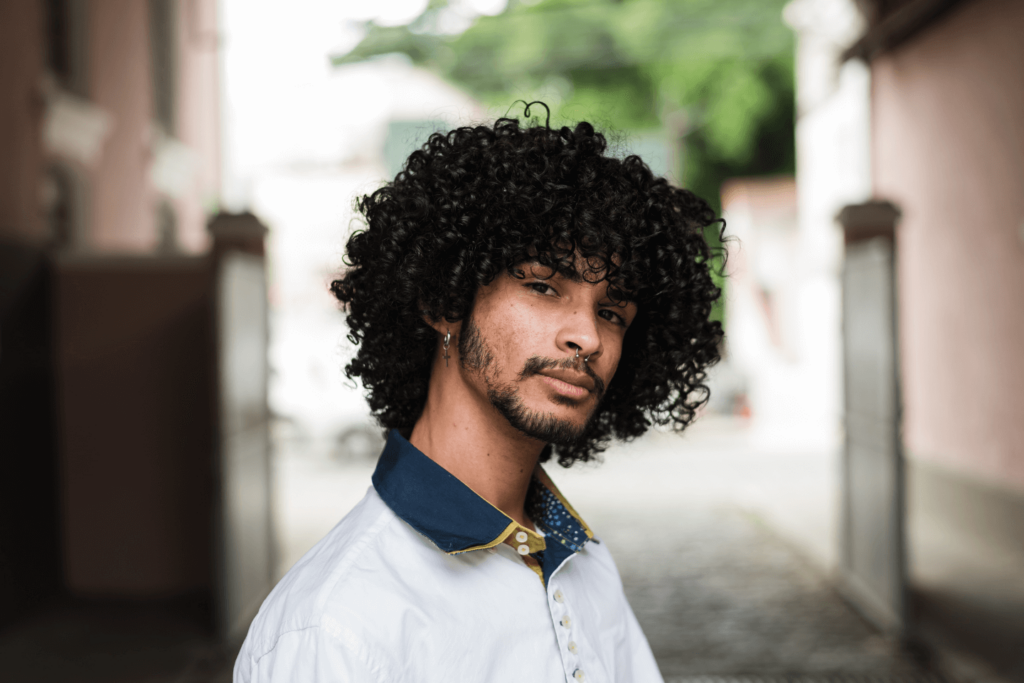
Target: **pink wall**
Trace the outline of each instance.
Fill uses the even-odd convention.
[[[1024,492],[1024,159],[1024,4],[1013,0],[976,0],[960,7],[907,44],[873,62],[873,158],[876,196],[896,201],[905,214],[899,229],[900,317],[905,410],[905,438],[910,457],[937,463],[986,481]]]
[[[157,243],[155,212],[161,198],[148,179],[153,156],[153,105],[148,3],[135,0],[91,0],[87,5],[85,33],[88,72],[86,97],[111,116],[112,125],[93,169],[77,168],[85,178],[88,215],[80,245],[97,252],[149,252]],[[41,199],[43,173],[47,160],[40,137],[45,106],[41,88],[44,71],[45,39],[43,3],[31,0],[5,0],[0,6],[0,236],[40,243],[47,238]],[[216,0],[178,2],[177,136],[195,152],[196,173],[185,195],[172,201],[178,215],[178,239],[184,251],[197,252],[207,249],[206,212],[215,209],[219,193],[219,108]]]
[[[195,0],[177,3],[178,11],[179,96],[177,105],[178,137],[198,153],[194,188],[190,194],[175,203],[180,225],[179,237],[182,247],[189,251],[201,251],[207,249],[206,211],[214,208],[219,198],[220,176],[220,148],[218,36],[216,0]]]
[[[161,196],[149,185],[148,175],[153,153],[153,107],[147,3],[130,0],[91,0],[90,6],[90,81],[92,100],[114,115],[114,129],[106,145],[100,165],[93,174],[92,247],[102,251],[149,251],[157,241],[155,214]],[[219,149],[217,23],[215,0],[199,0],[178,3],[176,136],[196,153],[196,174],[186,195],[172,201],[177,214],[179,242],[186,251],[198,252],[207,248],[206,210],[215,207],[219,190]]]
[[[90,245],[99,251],[143,251],[151,248],[155,240],[154,198],[148,186],[152,108],[147,3],[130,0],[92,0],[89,4],[88,50],[89,54],[89,85],[91,100],[113,115],[113,130],[104,147],[100,161],[92,176],[92,210],[90,224]]]
[[[3,0],[0,4],[0,237],[36,242],[45,239],[39,195],[43,169],[43,160],[40,142],[42,102],[40,90],[44,59],[42,3],[32,0]]]

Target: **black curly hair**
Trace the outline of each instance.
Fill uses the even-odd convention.
[[[683,430],[709,397],[705,369],[718,361],[723,328],[709,317],[720,292],[710,274],[719,256],[705,240],[705,229],[717,225],[720,237],[725,226],[705,201],[653,174],[638,156],[606,157],[607,140],[588,123],[557,129],[500,117],[493,126],[481,125],[432,134],[391,182],[354,202],[367,227],[354,233],[347,243],[346,268],[330,287],[346,312],[350,339],[359,349],[345,369],[347,377],[361,379],[373,414],[383,427],[409,433],[424,408],[438,335],[423,319],[459,321],[470,315],[477,290],[503,272],[522,278],[515,266],[532,260],[554,271],[608,282],[610,298],[636,302],[639,311],[625,336],[620,364],[583,436],[573,444],[548,446],[541,455],[542,463],[554,455],[562,466],[591,459],[616,438],[628,440],[643,434],[653,423]],[[575,271],[578,263],[586,263],[586,274]]]

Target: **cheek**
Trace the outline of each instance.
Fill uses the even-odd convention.
[[[609,383],[617,370],[621,357],[623,338],[615,335],[614,337],[603,340],[604,356],[601,369],[601,373],[606,382]]]
[[[529,355],[531,341],[530,336],[534,326],[531,321],[535,320],[530,314],[528,307],[514,300],[504,297],[495,301],[482,316],[478,324],[486,323],[486,330],[481,326],[481,331],[493,351],[499,367],[510,371],[519,369]]]

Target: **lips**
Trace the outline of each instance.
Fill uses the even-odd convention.
[[[595,381],[588,375],[567,370],[548,369],[538,373],[542,375],[553,378],[574,386],[584,389],[589,392],[593,392],[595,388]]]

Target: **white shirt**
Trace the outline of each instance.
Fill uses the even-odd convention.
[[[624,594],[618,573],[606,546],[598,541],[538,466],[528,503],[528,514],[545,533],[543,537],[515,523],[392,431],[366,497],[285,575],[267,598],[250,628],[234,668],[234,683],[362,682],[480,682],[588,681],[594,683],[663,681],[649,647]]]

